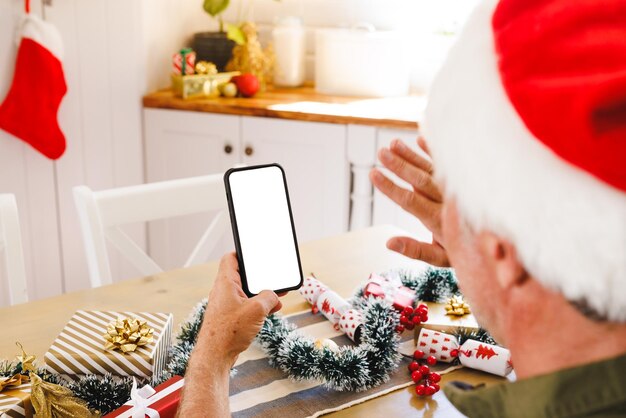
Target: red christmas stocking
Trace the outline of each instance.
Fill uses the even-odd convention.
[[[21,39],[17,55],[14,77],[8,95],[0,106],[0,128],[23,140],[50,159],[58,159],[64,152],[66,147],[65,138],[58,124],[57,114],[60,103],[67,90],[61,61],[63,50],[61,36],[55,27],[34,15],[28,14],[24,19],[21,30]]]

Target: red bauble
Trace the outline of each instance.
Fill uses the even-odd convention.
[[[435,387],[435,393],[439,391],[440,391],[440,386],[436,383],[432,383],[431,385],[434,389]]]
[[[400,333],[404,332],[405,327],[402,325],[398,325],[396,326],[396,330],[399,334]]]
[[[420,370],[417,370],[411,373],[411,377],[414,383],[417,383],[422,380],[423,376],[421,372],[418,371]]]
[[[403,315],[400,316],[400,322],[401,324],[405,324],[409,322],[409,321],[408,317],[403,314]]]
[[[403,311],[403,315],[407,316],[407,317],[413,314],[414,313],[414,309],[412,307],[406,306]]]
[[[412,320],[411,320],[414,325],[419,325],[421,321],[421,320],[420,316],[416,315],[412,317]]]
[[[421,315],[420,318],[421,322],[424,323],[428,321],[428,315],[424,314],[425,315]]]
[[[422,384],[416,386],[415,391],[418,396],[423,396],[425,393],[426,386]]]
[[[429,385],[427,386],[426,386],[424,390],[424,394],[427,396],[430,396],[437,392],[436,390],[433,386]]]
[[[441,380],[441,377],[439,373],[433,372],[431,373],[430,373],[428,377],[432,382],[437,383]]]
[[[405,324],[405,328],[408,330],[413,330],[415,326],[412,322],[409,322]]]
[[[418,362],[414,361],[413,361],[409,364],[408,368],[410,372],[413,372],[419,370],[421,371],[421,367]]]
[[[246,73],[238,76],[233,77],[231,80],[237,87],[242,96],[247,97],[251,97],[255,95],[258,91],[260,86],[259,82],[256,76],[250,73]]]
[[[431,355],[426,360],[427,363],[432,366],[433,364],[434,366],[437,362],[437,361],[435,357]]]
[[[425,356],[425,352],[421,350],[416,350],[413,356],[415,360],[420,359],[424,357]]]
[[[415,370],[419,370],[423,375],[428,375],[430,371],[429,367],[425,365],[421,365],[423,366],[419,366],[419,369],[415,369]],[[413,362],[410,364],[414,363],[418,363],[416,362]]]

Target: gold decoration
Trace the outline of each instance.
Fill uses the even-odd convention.
[[[0,382],[0,393],[6,388],[12,387],[16,387],[29,382],[29,377],[24,373],[32,372],[36,371],[36,367],[34,366],[35,356],[26,354],[22,346],[18,341],[16,344],[22,351],[22,355],[16,356],[16,360],[20,363],[21,372],[1,379]]]
[[[447,315],[459,316],[463,316],[471,313],[470,306],[463,300],[462,296],[452,296],[447,302],[445,306],[446,314]]]
[[[70,389],[59,385],[43,381],[37,374],[30,372],[30,378],[32,383],[31,392],[31,402],[38,418],[84,417],[95,417],[99,416],[91,412],[83,401],[75,397]]]
[[[154,330],[147,325],[147,321],[134,318],[119,318],[115,321],[112,321],[107,327],[107,332],[104,336],[105,340],[105,350],[112,350],[119,349],[124,353],[136,351],[137,347],[146,345],[153,342],[153,336]]]
[[[29,381],[28,376],[23,375],[19,373],[14,374],[14,375],[3,378],[0,382],[0,393],[7,388],[19,386],[28,382]]]
[[[208,75],[214,75],[218,73],[217,67],[216,66],[213,62],[205,61],[200,61],[195,64],[195,73],[197,74]]]
[[[265,49],[263,49],[259,40],[255,24],[250,22],[244,22],[241,26],[241,30],[245,36],[246,42],[242,45],[236,45],[233,49],[232,57],[226,66],[226,71],[239,71],[242,73],[250,73],[256,76],[263,91],[273,78],[273,72],[275,57],[272,44]]]
[[[335,351],[339,350],[339,346],[333,341],[330,339],[325,338],[321,339],[317,339],[314,344],[314,345],[318,350],[322,350],[323,348],[327,348],[332,351]]]

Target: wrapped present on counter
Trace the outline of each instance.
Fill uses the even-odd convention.
[[[191,75],[195,73],[195,67],[196,53],[190,48],[183,48],[178,52],[173,55],[172,62],[172,71],[174,74],[185,75]]]
[[[7,386],[0,390],[0,418],[33,417],[33,411],[30,399],[31,393],[31,383],[27,381],[26,383],[22,383],[15,386]]]
[[[468,332],[477,331],[480,327],[472,313],[461,315],[449,315],[446,309],[446,304],[429,302],[422,302],[428,306],[429,318],[428,322],[421,325],[421,327],[437,331],[448,332],[454,332],[459,329],[462,329]],[[416,328],[415,335],[415,340],[418,339],[420,328]]]
[[[110,373],[116,376],[130,376],[149,380],[158,375],[164,370],[171,341],[173,315],[165,313],[141,313],[98,311],[76,311],[44,356],[46,368],[50,373],[56,374],[67,381],[75,381],[88,374],[102,375]]]
[[[301,288],[299,290],[300,294],[313,306],[313,312],[321,312],[334,326],[338,330],[342,332],[352,340],[359,343],[364,321],[361,313],[355,309],[344,299],[321,282],[314,277],[306,277]]]
[[[449,363],[458,360],[463,366],[501,376],[507,376],[513,369],[510,351],[506,348],[469,339],[460,345],[456,337],[450,334],[445,333],[422,328],[417,341],[417,349],[422,351],[428,356],[433,356],[439,361]]]
[[[219,97],[220,93],[219,88],[230,81],[232,77],[240,75],[240,72],[226,72],[214,74],[201,74],[187,75],[171,74],[172,88],[175,95],[184,99],[205,98],[212,98]]]
[[[175,418],[184,385],[184,380],[181,376],[176,376],[154,388],[147,386],[137,389],[137,384],[134,380],[131,392],[131,400],[126,403],[116,410],[104,416],[103,418],[132,418],[136,417],[163,418]]]
[[[393,305],[396,310],[401,311],[408,307],[413,307],[415,301],[416,295],[415,291],[407,287],[403,286],[399,278],[391,277],[385,277],[375,274],[371,274],[364,288],[364,295],[376,297],[385,299]]]

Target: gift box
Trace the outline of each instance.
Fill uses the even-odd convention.
[[[158,375],[164,370],[171,341],[173,315],[166,313],[145,313],[98,311],[77,311],[71,318],[46,353],[44,357],[46,369],[51,373],[56,374],[68,381],[75,381],[88,374],[103,375],[108,372],[115,376],[131,376],[149,380]],[[133,351],[125,352],[108,348],[106,342],[105,335],[109,334],[108,325],[120,318],[135,318],[146,322],[147,326],[152,328],[152,338],[147,344],[136,347]]]
[[[385,299],[391,303],[397,311],[401,311],[408,307],[412,307],[416,296],[415,291],[402,285],[401,281],[391,278],[383,277],[375,274],[371,274],[364,288],[364,295]]]
[[[178,52],[173,55],[172,60],[172,70],[174,74],[190,75],[195,73],[195,68],[196,53],[190,48],[183,48]]]
[[[461,330],[467,332],[478,331],[480,327],[472,313],[461,316],[453,316],[447,315],[444,304],[428,302],[421,302],[428,306],[428,321],[415,328],[415,333],[414,338],[416,342],[422,328],[451,333]]]
[[[30,401],[31,383],[26,383],[18,386],[5,388],[0,393],[0,418],[10,418],[27,417],[29,418],[33,416],[33,409]]]
[[[176,376],[154,388],[146,387],[137,390],[135,382],[131,394],[131,400],[116,410],[104,416],[103,418],[130,418],[142,413],[147,417],[154,418],[175,418],[185,380],[180,376]]]
[[[184,99],[205,98],[212,98],[219,97],[220,93],[219,89],[221,85],[228,83],[234,76],[240,75],[240,72],[224,72],[226,73],[208,74],[185,75],[175,74],[171,74],[172,88],[175,95]]]

